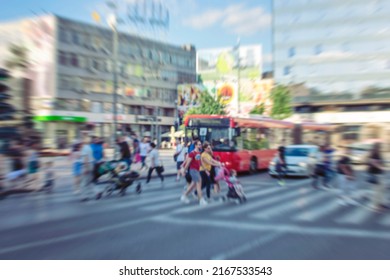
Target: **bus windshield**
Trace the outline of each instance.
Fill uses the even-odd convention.
[[[186,132],[186,136],[190,139],[194,137],[199,139],[203,142],[208,141],[212,146],[214,151],[232,151],[236,150],[235,143],[231,133],[232,129],[225,127],[187,127]]]

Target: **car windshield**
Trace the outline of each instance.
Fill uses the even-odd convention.
[[[288,146],[285,150],[285,156],[301,157],[305,157],[309,156],[310,152],[310,149],[308,148],[301,148],[293,147],[295,148],[289,147]]]

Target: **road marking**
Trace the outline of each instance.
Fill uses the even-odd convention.
[[[346,224],[361,224],[373,217],[373,212],[372,212],[367,209],[360,207],[358,207],[353,209],[349,209],[349,212],[342,216],[341,216],[335,220],[337,223]]]
[[[208,204],[204,206],[200,206],[198,203],[195,205],[191,205],[178,209],[175,210],[169,213],[170,214],[177,214],[192,213],[202,211],[208,211],[211,209],[223,206],[225,204],[221,201],[213,201],[213,202]]]
[[[390,233],[388,230],[380,231],[376,230],[371,231],[367,230],[359,229],[319,227],[311,227],[298,225],[286,224],[253,223],[241,222],[222,221],[213,219],[205,219],[199,220],[166,216],[151,217],[151,221],[163,223],[169,223],[184,226],[186,225],[191,226],[206,226],[226,228],[237,230],[249,230],[261,232],[273,231],[288,234],[292,233],[301,235],[305,234],[319,236],[338,236],[364,238],[372,238],[390,240]]]
[[[252,198],[264,196],[265,193],[261,192],[258,192],[254,194],[247,195],[248,201],[247,203],[243,204],[238,207],[234,207],[215,212],[214,215],[219,216],[229,216],[250,211],[254,209],[258,209],[262,207],[276,203],[280,205],[279,202],[299,196],[301,196],[301,193],[294,190],[290,190],[278,187],[276,187],[269,190],[269,193],[278,192],[280,193],[276,196],[271,197],[265,199],[261,201],[255,201],[251,200]]]
[[[243,254],[254,249],[271,241],[275,240],[285,234],[283,233],[285,232],[272,232],[267,234],[266,234],[261,237],[250,242],[244,244],[226,252],[217,255],[213,257],[210,258],[213,260],[219,260],[236,259],[237,257],[238,256]]]
[[[251,217],[263,219],[268,219],[282,214],[290,210],[294,210],[298,209],[302,210],[302,208],[321,200],[329,195],[322,192],[307,193],[307,189],[300,189],[301,194],[302,196],[295,200],[286,202],[282,205],[278,204],[264,210],[260,210],[250,215]]]
[[[386,226],[390,226],[390,215],[388,215],[384,216],[384,217],[380,219],[379,223],[382,225]]]
[[[327,215],[337,211],[339,208],[343,207],[338,201],[333,198],[333,199],[318,206],[314,207],[312,207],[303,212],[303,213],[299,214],[293,218],[293,220],[297,220],[311,222],[316,220]]]
[[[113,230],[135,225],[150,220],[149,216],[148,218],[142,218],[137,220],[129,221],[113,225],[101,227],[94,229],[85,231],[47,239],[39,241],[29,242],[22,244],[16,245],[14,246],[4,247],[0,249],[0,255],[6,254],[29,249],[50,245],[61,242],[69,241],[75,239],[84,237],[98,234]]]

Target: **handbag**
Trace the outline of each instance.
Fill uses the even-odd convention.
[[[373,174],[369,174],[368,179],[367,177],[367,182],[371,184],[379,184],[379,181],[377,176]]]
[[[157,167],[157,170],[160,172],[158,173],[163,173],[165,170],[163,165],[161,165]]]

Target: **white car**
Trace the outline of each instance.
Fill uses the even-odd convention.
[[[357,143],[347,146],[350,150],[350,156],[353,164],[365,164],[367,160],[369,153],[372,149],[374,144],[372,143]]]
[[[314,167],[318,157],[319,151],[319,147],[315,145],[289,145],[285,147],[285,158],[287,166],[286,175],[291,176],[302,176],[309,177],[313,172]],[[278,159],[276,155],[270,163],[269,166],[269,173],[272,177],[277,175],[276,168],[276,164]]]

